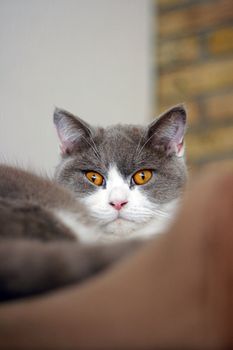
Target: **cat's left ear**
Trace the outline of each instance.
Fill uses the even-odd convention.
[[[184,153],[184,137],[186,129],[186,111],[184,105],[179,105],[171,108],[164,113],[156,120],[149,125],[147,135],[148,141],[153,147],[163,149],[167,155],[175,154],[179,157],[182,157]]]

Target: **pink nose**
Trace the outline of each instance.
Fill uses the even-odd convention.
[[[123,206],[124,206],[129,202],[125,201],[116,201],[108,203],[115,208],[117,210],[121,210]]]

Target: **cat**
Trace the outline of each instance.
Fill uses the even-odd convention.
[[[19,297],[30,296],[72,283],[81,281],[107,267],[119,259],[135,251],[142,243],[144,239],[166,230],[176,210],[186,179],[186,168],[184,156],[184,136],[186,128],[186,112],[183,106],[175,106],[166,112],[147,127],[127,125],[118,125],[104,129],[99,127],[92,127],[81,119],[61,109],[56,109],[54,113],[54,121],[61,144],[61,160],[56,169],[54,180],[40,177],[21,169],[4,165],[0,167],[0,300],[8,300]]]
[[[62,159],[56,169],[55,176],[56,181],[71,190],[74,194],[88,209],[89,214],[99,228],[99,233],[94,236],[99,241],[113,241],[122,238],[149,237],[166,229],[176,210],[187,175],[184,154],[184,136],[186,128],[186,112],[183,106],[175,106],[166,112],[147,127],[132,125],[117,125],[103,129],[90,126],[81,119],[64,110],[56,109],[54,115],[54,119],[61,145]],[[61,212],[61,219],[68,222],[69,218]],[[85,242],[89,237],[84,233],[82,238]]]

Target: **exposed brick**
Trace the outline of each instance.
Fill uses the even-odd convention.
[[[188,101],[184,104],[187,106],[188,122],[188,125],[196,125],[200,120],[200,115],[199,106],[197,102],[192,101]]]
[[[185,105],[187,110],[188,118],[188,125],[196,125],[200,119],[199,120],[200,114],[199,107],[197,102],[193,101],[185,101]],[[173,105],[163,105],[159,106],[159,113],[161,113],[168,109]],[[177,101],[176,105],[177,104],[181,102],[182,101]]]
[[[212,160],[211,162],[212,166],[216,166],[216,171],[218,171],[220,165],[226,169],[233,170],[233,159],[221,159],[216,161]]]
[[[224,168],[233,171],[233,159],[231,159],[223,157],[223,159],[209,159],[207,160],[189,164],[189,162],[188,161],[189,174],[189,178],[196,175],[200,170],[201,167],[205,167],[207,163],[209,166],[211,163],[211,167],[212,171],[218,171],[221,166],[222,170]]]
[[[233,126],[229,127],[224,127],[211,130],[207,130],[203,132],[196,134],[188,134],[186,137],[187,151],[189,161],[195,161],[199,159],[203,158],[203,156],[208,157],[212,157],[217,155],[226,153],[233,152]]]
[[[160,67],[165,67],[169,65],[173,65],[177,63],[187,63],[192,62],[198,58],[199,56],[199,48],[198,39],[194,37],[189,38],[163,42],[159,45],[158,54],[158,62]]]
[[[208,117],[214,120],[218,120],[218,121],[226,119],[232,119],[233,121],[233,89],[232,91],[222,95],[214,96],[210,97],[204,101],[206,113]]]
[[[217,89],[229,87],[233,85],[233,59],[223,59],[223,60],[215,62],[199,64],[194,66],[186,67],[170,73],[163,73],[159,79],[159,103],[162,105],[179,101],[185,101],[202,93],[215,91]]]
[[[216,31],[210,34],[208,41],[208,43],[209,51],[214,54],[219,54],[233,52],[233,27],[231,26],[232,27],[227,27]]]
[[[201,30],[205,29],[223,22],[224,21],[229,20],[233,18],[233,5],[232,0],[220,0],[216,1],[212,1],[201,4],[199,3],[182,10],[176,10],[159,15],[159,35],[162,37],[167,37],[171,35],[180,34],[195,33]]]
[[[158,48],[157,53],[158,70],[157,99],[160,111],[163,111],[175,104],[183,102],[187,103],[188,113],[189,132],[186,137],[188,165],[195,170],[207,163],[222,159],[229,159],[233,166],[233,59],[233,0],[208,0],[202,1],[186,0],[158,0],[159,17],[158,22]]]
[[[231,170],[232,172],[233,170],[233,159],[221,159],[223,160],[219,160],[215,161],[215,160],[210,161],[212,169],[214,169],[213,167],[215,166],[216,167],[216,171],[220,170],[219,169],[219,167]]]

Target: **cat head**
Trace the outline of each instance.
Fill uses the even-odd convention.
[[[59,183],[69,188],[79,199],[85,203],[91,216],[102,228],[106,232],[117,234],[121,231],[130,232],[153,219],[166,220],[172,210],[174,204],[180,196],[186,177],[186,169],[184,157],[184,136],[186,128],[186,112],[183,106],[179,105],[171,108],[147,126],[127,125],[117,125],[104,128],[91,126],[83,120],[64,110],[56,109],[54,113],[54,121],[61,144],[61,163],[56,167],[55,178]]]

